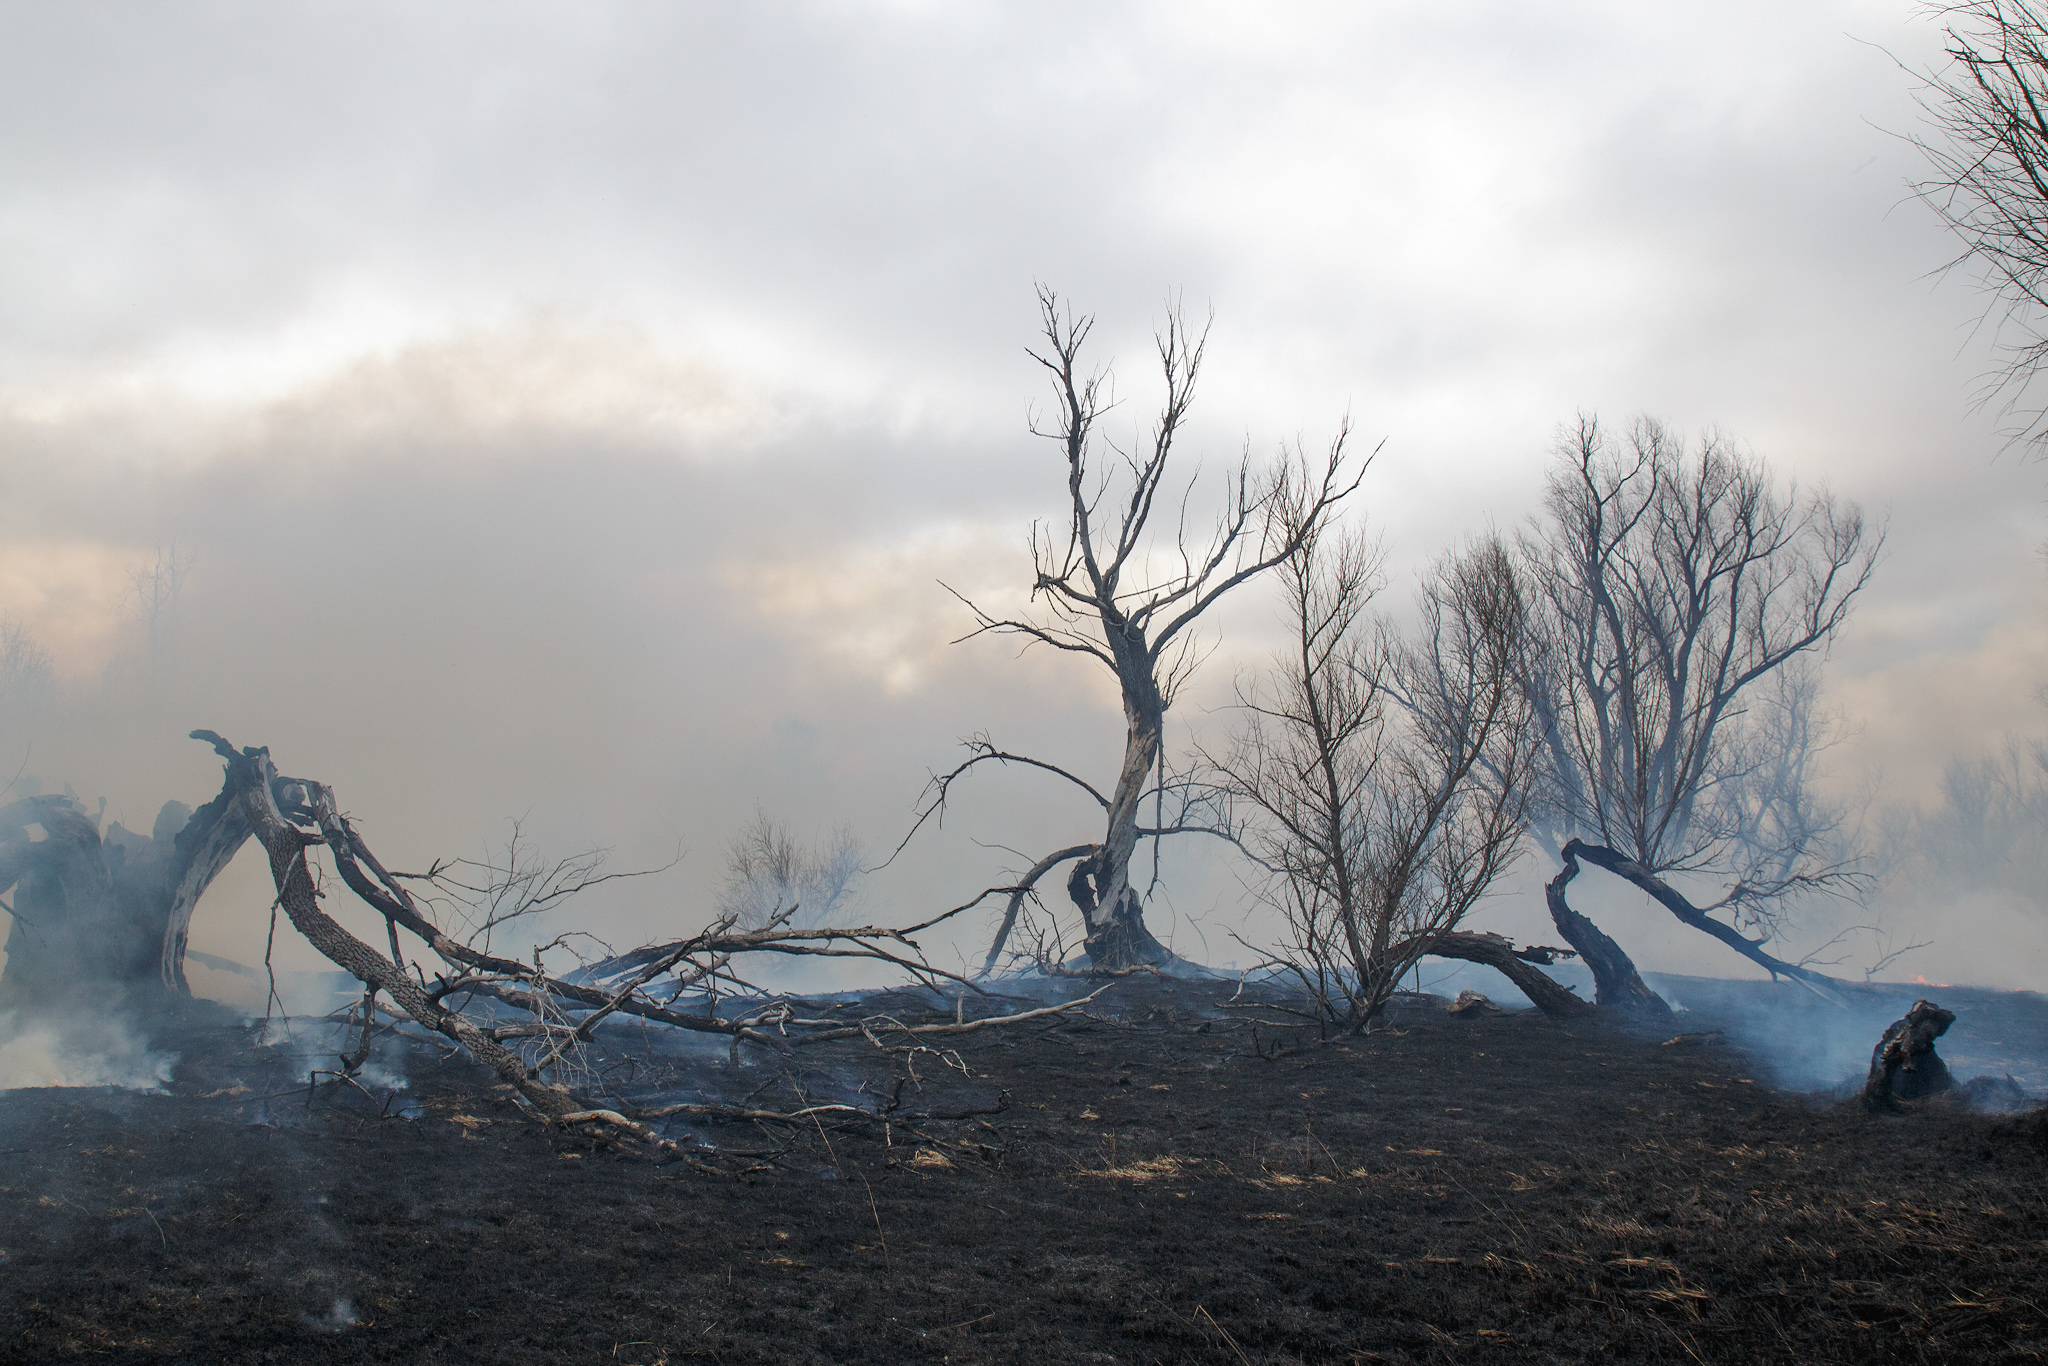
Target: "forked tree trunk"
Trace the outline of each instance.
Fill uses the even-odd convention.
[[[1593,972],[1597,1005],[1652,1019],[1669,1019],[1671,1012],[1668,1004],[1644,983],[1632,961],[1619,945],[1584,916],[1572,910],[1566,902],[1566,887],[1579,871],[1578,856],[1586,847],[1574,839],[1562,849],[1563,869],[1545,888],[1546,901],[1555,926]]]
[[[1143,899],[1130,883],[1129,869],[1138,839],[1138,815],[1146,783],[1161,753],[1164,703],[1153,680],[1151,663],[1147,661],[1121,669],[1127,721],[1127,751],[1108,807],[1106,837],[1093,854],[1079,861],[1068,883],[1069,894],[1085,919],[1085,949],[1092,967],[1113,970],[1165,965],[1174,957],[1145,926]]]
[[[5,973],[0,975],[0,1008],[41,1009],[87,998],[143,1006],[190,994],[184,975],[186,937],[196,902],[252,832],[226,790],[197,811],[176,802],[165,803],[147,837],[114,824],[102,832],[96,819],[71,797],[32,797],[0,809],[0,892],[14,888]]]

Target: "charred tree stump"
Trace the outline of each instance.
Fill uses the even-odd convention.
[[[1104,846],[1097,846],[1097,852],[1078,861],[1066,884],[1070,899],[1081,912],[1086,926],[1085,948],[1091,968],[1119,972],[1137,967],[1162,967],[1172,962],[1175,956],[1153,936],[1144,922],[1142,900],[1128,883],[1127,864],[1109,873],[1110,851]],[[1098,897],[1107,892],[1116,898],[1106,906]]]
[[[1887,1028],[1874,1050],[1862,1098],[1871,1109],[1897,1109],[1899,1101],[1923,1099],[1952,1090],[1956,1084],[1944,1061],[1935,1052],[1935,1042],[1954,1022],[1955,1014],[1929,1001],[1919,999],[1905,1015]]]
[[[196,811],[178,802],[165,803],[147,836],[114,824],[102,831],[98,818],[69,796],[33,796],[0,809],[0,892],[14,889],[5,973],[0,978],[0,1008],[35,1009],[88,997],[143,1007],[190,995],[184,972],[186,938],[194,906],[252,832],[226,790]]]
[[[1644,983],[1632,961],[1619,945],[1584,916],[1572,910],[1566,902],[1566,887],[1579,871],[1578,854],[1587,847],[1572,839],[1562,850],[1563,868],[1545,887],[1546,901],[1554,924],[1594,973],[1596,1004],[1648,1019],[1667,1020],[1672,1016],[1668,1004]]]

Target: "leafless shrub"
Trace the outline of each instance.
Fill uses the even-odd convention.
[[[1377,556],[1358,534],[1300,525],[1294,550],[1280,568],[1293,636],[1271,677],[1239,688],[1247,719],[1232,752],[1215,763],[1227,789],[1262,816],[1249,839],[1269,873],[1263,895],[1282,914],[1288,934],[1274,961],[1304,987],[1318,1016],[1349,1031],[1368,1028],[1409,968],[1462,920],[1512,858],[1520,833],[1531,748],[1529,707],[1514,666],[1527,615],[1512,558],[1494,538],[1437,564],[1422,591],[1420,630],[1406,639],[1366,615],[1378,583]]]
[[[758,810],[753,820],[726,842],[726,875],[718,906],[721,914],[732,916],[742,928],[759,928],[783,911],[794,911],[788,922],[799,929],[837,924],[857,909],[853,885],[863,869],[864,850],[848,826],[837,827],[824,844],[813,846],[799,841],[786,825]]]
[[[177,659],[179,608],[185,583],[197,561],[197,555],[174,544],[154,547],[151,560],[130,570],[129,607],[147,633],[150,678],[160,680]]]
[[[13,727],[29,719],[52,701],[56,690],[55,660],[20,623],[0,617],[0,727]]]

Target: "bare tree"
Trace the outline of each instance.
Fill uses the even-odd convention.
[[[153,560],[130,571],[130,599],[137,619],[145,626],[148,637],[150,679],[158,682],[176,659],[179,605],[184,586],[197,557],[174,544],[154,547]]]
[[[1004,752],[978,739],[968,760],[935,781],[919,824],[943,807],[953,781],[988,760],[1030,766],[1064,777],[1087,793],[1105,815],[1103,836],[1039,859],[1021,880],[989,958],[994,963],[1023,896],[1053,868],[1072,860],[1067,891],[1083,918],[1085,950],[1093,967],[1115,970],[1166,962],[1171,956],[1144,924],[1142,895],[1131,881],[1132,859],[1139,839],[1185,830],[1216,830],[1198,783],[1164,772],[1162,742],[1164,717],[1199,660],[1194,625],[1221,597],[1288,560],[1300,538],[1275,509],[1298,502],[1303,527],[1319,527],[1361,477],[1344,456],[1348,429],[1341,429],[1318,467],[1285,461],[1270,475],[1255,475],[1247,452],[1225,479],[1223,508],[1205,537],[1190,525],[1191,482],[1175,491],[1167,483],[1205,354],[1206,330],[1191,332],[1177,307],[1170,310],[1156,347],[1167,393],[1145,444],[1126,452],[1098,431],[1114,401],[1106,372],[1085,370],[1081,357],[1093,319],[1074,316],[1049,289],[1039,289],[1044,347],[1030,353],[1050,378],[1055,397],[1055,418],[1032,431],[1057,443],[1066,467],[1067,509],[1060,528],[1033,527],[1035,616],[998,617],[965,600],[978,623],[971,635],[1002,633],[1089,658],[1117,678],[1128,730],[1121,764],[1107,792],[1050,763]],[[1170,788],[1187,800],[1179,819],[1163,820],[1164,794]],[[1163,495],[1173,524],[1170,541],[1153,533]],[[1153,826],[1141,824],[1141,805],[1149,787],[1158,795]]]
[[[1467,946],[1446,940],[1511,859],[1521,836],[1525,782],[1533,753],[1527,703],[1514,667],[1527,617],[1517,574],[1506,547],[1491,539],[1438,564],[1422,589],[1420,631],[1407,641],[1365,615],[1377,582],[1376,558],[1362,536],[1313,521],[1297,484],[1279,510],[1295,549],[1280,568],[1292,634],[1273,678],[1239,689],[1248,720],[1231,754],[1217,762],[1228,790],[1261,816],[1251,842],[1270,874],[1264,896],[1283,916],[1288,936],[1273,962],[1303,986],[1318,1018],[1350,1032],[1368,1029],[1408,969],[1428,953]]]
[[[853,884],[863,869],[863,848],[848,827],[837,828],[824,845],[812,846],[799,841],[786,825],[758,810],[753,820],[726,843],[726,877],[719,903],[721,913],[733,915],[739,925],[752,929],[788,912],[791,925],[806,927],[830,925],[842,918],[852,904]]]
[[[1978,269],[2004,326],[1999,335],[2005,362],[1984,397],[2004,396],[2011,413],[2048,357],[2048,335],[2043,332],[2043,309],[2048,303],[2048,10],[2036,0],[1943,0],[1925,7],[1943,23],[1948,66],[1927,73],[1920,103],[1933,124],[1934,136],[1911,138],[1927,158],[1933,176],[1913,187],[1920,198],[1938,213],[1963,245],[1951,267],[1970,263]],[[2038,450],[2048,439],[2048,407],[2021,410],[2012,437]]]
[[[1600,1003],[1663,1010],[1619,946],[1566,904],[1565,891],[1583,858],[1630,880],[1679,917],[1772,972],[1817,985],[1828,979],[1764,951],[1785,897],[1844,884],[1853,871],[1833,847],[1834,820],[1810,795],[1806,759],[1824,735],[1801,664],[1828,648],[1869,579],[1883,540],[1856,508],[1823,491],[1780,490],[1762,462],[1709,435],[1688,455],[1667,428],[1645,418],[1618,442],[1585,416],[1560,448],[1538,532],[1521,545],[1535,610],[1522,672],[1543,741],[1543,781],[1531,813],[1536,830],[1563,863],[1547,894],[1555,924],[1594,970]],[[1730,883],[1722,899],[1700,908],[1668,883],[1666,874],[1720,875]]]
[[[1880,814],[1878,844],[1883,851],[1881,873],[1895,897],[1952,898],[1957,892],[1996,890],[2038,902],[2048,878],[2048,741],[2010,738],[1995,752],[1949,762],[1940,788],[1931,801],[1893,807]]]

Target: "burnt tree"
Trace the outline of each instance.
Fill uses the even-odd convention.
[[[1230,795],[1256,815],[1247,841],[1269,873],[1263,894],[1287,928],[1270,962],[1302,986],[1319,1021],[1354,1034],[1372,1027],[1404,973],[1448,937],[1512,859],[1521,838],[1527,771],[1534,755],[1527,706],[1512,664],[1527,623],[1522,590],[1509,549],[1494,537],[1439,563],[1423,583],[1419,629],[1408,636],[1366,615],[1378,578],[1376,557],[1360,532],[1300,524],[1310,509],[1297,497],[1279,508],[1297,548],[1277,571],[1287,605],[1289,642],[1270,677],[1239,686],[1245,720],[1232,751],[1212,761]]]
[[[1790,896],[1853,883],[1853,858],[1840,846],[1840,818],[1814,796],[1807,761],[1827,741],[1808,662],[1826,651],[1868,581],[1884,538],[1856,509],[1826,492],[1781,489],[1762,462],[1709,435],[1689,454],[1663,426],[1644,418],[1618,443],[1585,416],[1560,449],[1537,530],[1522,541],[1523,568],[1532,586],[1532,630],[1520,667],[1542,741],[1542,767],[1531,823],[1561,862],[1546,894],[1555,925],[1594,971],[1599,1004],[1654,1013],[1666,1011],[1620,946],[1567,904],[1565,891],[1583,861],[1625,878],[1678,918],[1773,973],[1825,990],[1830,979],[1766,951]],[[1669,881],[1673,874],[1722,877],[1728,890],[1710,905],[1696,905]]]
[[[1170,488],[1176,446],[1190,410],[1204,355],[1206,331],[1192,332],[1175,308],[1156,338],[1166,393],[1146,442],[1126,452],[1099,432],[1114,399],[1106,372],[1086,370],[1081,356],[1093,319],[1073,316],[1050,290],[1039,289],[1043,347],[1029,352],[1051,380],[1055,417],[1031,430],[1057,444],[1065,469],[1067,507],[1057,529],[1036,525],[1030,538],[1035,572],[1030,597],[1037,615],[1001,618],[962,598],[975,616],[973,635],[1007,634],[1091,659],[1117,679],[1127,728],[1121,761],[1107,793],[1057,765],[1001,751],[978,739],[968,760],[936,781],[919,824],[942,808],[954,780],[987,760],[1023,764],[1054,773],[1082,788],[1103,813],[1102,835],[1038,861],[1019,885],[988,959],[993,967],[1025,896],[1056,866],[1073,861],[1066,888],[1083,921],[1085,951],[1092,966],[1114,970],[1165,963],[1171,956],[1145,925],[1143,896],[1131,880],[1131,863],[1140,839],[1218,827],[1214,821],[1185,813],[1203,806],[1199,783],[1163,772],[1162,732],[1165,716],[1198,660],[1193,627],[1220,598],[1286,561],[1297,550],[1302,529],[1318,527],[1359,482],[1346,457],[1347,429],[1341,429],[1320,462],[1285,462],[1271,474],[1255,474],[1247,454],[1226,477],[1222,511],[1205,537],[1187,523],[1192,485]],[[1172,786],[1185,799],[1182,819],[1141,823],[1142,799]],[[1175,522],[1171,538],[1153,534],[1162,495]],[[1275,515],[1284,503],[1300,509],[1292,522]]]
[[[604,1136],[651,1154],[689,1156],[647,1124],[659,1113],[630,1114],[596,1104],[574,1087],[576,1055],[599,1025],[614,1017],[718,1036],[780,1054],[832,1040],[862,1038],[893,1052],[923,1046],[924,1038],[970,1032],[1060,1013],[1094,997],[1011,1015],[907,1025],[888,1017],[804,1018],[788,1000],[762,993],[743,977],[741,963],[763,954],[857,958],[893,965],[929,985],[948,978],[964,992],[977,987],[926,962],[914,936],[981,903],[981,898],[906,927],[793,928],[794,903],[745,928],[729,913],[699,931],[559,972],[544,964],[552,946],[536,946],[527,960],[491,952],[487,936],[524,912],[488,915],[462,939],[440,925],[435,907],[461,886],[441,863],[425,875],[394,873],[375,856],[323,784],[279,774],[266,748],[236,748],[212,731],[193,731],[226,761],[222,793],[197,813],[169,804],[151,841],[113,829],[102,839],[95,821],[68,798],[36,798],[9,809],[3,850],[17,912],[5,982],[12,1006],[76,1009],[81,990],[104,1009],[108,984],[143,983],[159,993],[183,989],[178,970],[193,901],[245,841],[253,838],[268,858],[279,909],[294,930],[364,987],[360,1006],[348,1016],[361,1041],[339,1057],[343,1076],[364,1066],[375,1031],[414,1024],[444,1037],[497,1074],[535,1119]],[[385,934],[389,952],[359,936],[337,917],[348,899],[334,895],[324,865]],[[543,875],[540,894],[521,903],[528,908],[601,880],[590,861],[571,860],[568,880]],[[416,897],[409,884],[429,884],[434,895]],[[719,1005],[734,995],[741,1005],[720,1015]],[[719,1108],[679,1106],[660,1113]],[[415,944],[408,962],[402,936]]]
[[[252,832],[230,792],[224,792],[196,810],[174,801],[164,804],[147,836],[114,823],[102,831],[99,817],[68,796],[35,796],[0,808],[0,894],[12,889],[12,902],[0,902],[11,914],[5,973],[0,976],[0,1007],[34,1010],[67,1001],[116,999],[131,1007],[145,1007],[190,994],[183,971],[186,937],[197,901]]]

